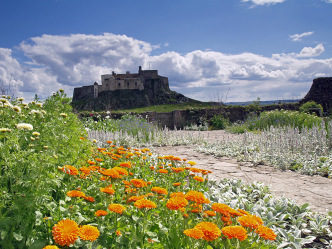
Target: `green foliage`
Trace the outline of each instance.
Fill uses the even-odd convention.
[[[310,102],[307,102],[300,106],[299,111],[303,113],[312,114],[316,114],[318,113],[314,110],[311,109],[315,108],[313,109],[319,109],[318,114],[323,113],[323,107],[319,104],[317,104],[317,103],[313,101],[308,101]]]
[[[230,123],[229,119],[225,118],[223,115],[219,114],[220,115],[214,115],[210,120],[210,128],[213,130],[220,130],[225,129],[228,125],[229,127]]]
[[[296,127],[301,131],[304,127],[308,128],[312,128],[313,126],[320,127],[323,121],[323,119],[313,115],[296,111],[274,110],[276,111],[266,111],[260,114],[260,116],[251,116],[244,122],[235,124],[227,129],[231,132],[236,133],[243,133],[246,129],[247,131],[262,130],[268,130],[271,126],[276,127],[288,127],[286,126]]]
[[[261,110],[261,105],[260,107],[261,102],[259,96],[256,101],[253,101],[253,103],[247,106],[245,106],[246,110],[246,112],[250,114],[250,113],[253,114],[251,113],[259,114],[259,113]]]

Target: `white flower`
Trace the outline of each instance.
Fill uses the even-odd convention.
[[[24,129],[27,130],[33,130],[33,126],[30,124],[24,123],[20,123],[15,126],[20,130]]]
[[[41,103],[37,103],[37,106],[42,107],[44,105]]]
[[[33,132],[32,135],[35,136],[40,136],[40,133],[38,132]]]
[[[4,133],[5,132],[11,132],[11,129],[7,128],[0,128],[0,132]]]
[[[20,101],[23,101],[24,99],[25,98],[21,97],[16,100]]]
[[[60,113],[60,116],[65,117],[67,117],[67,114],[65,113]]]
[[[21,108],[20,107],[15,105],[15,107],[14,105],[12,109],[16,112],[19,113],[21,112]]]

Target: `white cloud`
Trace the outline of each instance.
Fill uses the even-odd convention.
[[[251,2],[255,5],[269,5],[279,3],[281,3],[287,0],[242,0],[242,2]]]
[[[325,0],[325,2],[330,3],[332,3],[332,0]]]
[[[93,84],[94,81],[100,82],[100,75],[113,72],[122,73],[128,70],[136,73],[140,64],[145,69],[151,68],[159,70],[159,74],[168,77],[171,89],[193,98],[208,101],[219,92],[223,94],[229,90],[228,101],[253,100],[259,97],[263,99],[281,99],[285,96],[303,96],[309,89],[314,78],[320,76],[329,76],[332,69],[332,59],[322,59],[306,58],[320,55],[324,50],[322,43],[313,48],[306,47],[298,54],[275,54],[269,57],[251,53],[227,54],[221,52],[196,50],[185,54],[170,51],[156,55],[153,51],[156,47],[148,43],[130,37],[106,33],[102,35],[89,35],[79,34],[67,36],[57,36],[45,35],[33,38],[28,42],[21,42],[20,49],[24,52],[28,59],[27,63],[21,64],[13,57],[10,49],[0,49],[0,79],[8,83],[10,79],[12,84],[17,86],[19,92],[30,93],[34,92],[45,97],[60,88],[64,88],[70,97],[74,87]]]
[[[301,41],[303,37],[309,36],[313,34],[315,32],[310,31],[312,32],[305,32],[301,34],[296,34],[288,36],[293,40],[291,41]]]
[[[314,57],[318,56],[324,52],[325,50],[324,46],[322,44],[318,44],[317,46],[313,48],[311,47],[305,47],[301,50],[300,54],[297,55],[297,57]]]

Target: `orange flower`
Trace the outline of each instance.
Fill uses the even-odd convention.
[[[172,184],[175,186],[180,186],[182,184],[179,182],[175,183]]]
[[[202,182],[204,182],[204,178],[202,177],[196,176],[192,177],[197,181]]]
[[[195,229],[188,229],[183,231],[184,234],[192,238],[197,239],[201,239],[204,235],[203,231],[193,228]]]
[[[203,171],[201,169],[195,168],[190,168],[189,170],[192,172],[196,173],[200,173]]]
[[[117,230],[116,231],[116,235],[118,236],[122,236],[121,231]]]
[[[89,196],[83,196],[84,199],[91,202],[95,202],[95,199],[93,197]]]
[[[247,227],[253,229],[255,229],[264,224],[261,218],[255,215],[246,215],[241,217],[240,216],[237,220],[242,226]]]
[[[112,178],[120,178],[120,174],[115,170],[113,169],[108,169],[104,171],[99,171],[100,173],[106,176],[108,176]]]
[[[210,202],[210,200],[209,200],[205,197],[203,193],[196,191],[194,191],[190,190],[185,196],[185,197],[188,201],[192,201],[197,203],[198,204],[204,204],[202,203],[209,204]]]
[[[196,165],[196,162],[192,161],[188,161],[188,164],[192,165],[190,166]]]
[[[184,218],[188,218],[190,216],[188,214],[184,213],[183,216]]]
[[[127,162],[123,162],[119,164],[119,166],[124,167],[131,168],[131,162],[129,161]]]
[[[156,168],[153,166],[148,167],[152,170],[154,170]]]
[[[244,215],[248,215],[250,214],[246,211],[241,209],[237,209],[238,212],[243,214]]]
[[[247,237],[247,233],[246,229],[241,226],[225,226],[227,227],[223,227],[222,230],[221,230],[224,235],[229,239],[235,238],[240,240],[241,241],[245,240]]]
[[[128,175],[128,171],[125,169],[118,167],[113,167],[115,168],[111,168],[116,171],[121,175]]]
[[[96,163],[90,160],[86,161],[91,165],[95,165]]]
[[[165,169],[161,169],[157,171],[160,173],[162,173],[167,174],[168,172],[169,171]]]
[[[217,203],[213,203],[211,207],[212,209],[213,210],[227,217],[228,216],[241,216],[242,214],[238,212],[234,209],[225,204]]]
[[[142,196],[132,196],[126,201],[131,202],[135,202],[139,200],[143,199],[147,196],[143,195],[140,195]]]
[[[146,208],[148,209],[155,208],[158,206],[152,201],[144,199],[140,199],[142,200],[139,200],[134,203],[135,207],[140,208],[138,209]]]
[[[74,167],[70,165],[64,165],[61,169],[60,167],[61,171],[64,171],[62,172],[66,173],[70,175],[78,175],[78,171],[77,168]]]
[[[70,245],[75,243],[75,242],[78,238],[79,232],[79,228],[77,223],[76,222],[69,219],[59,221],[53,228],[52,231],[54,241],[61,246],[70,246]]]
[[[173,192],[175,193],[171,193],[170,195],[171,199],[173,197],[183,197],[184,199],[185,195],[183,192]]]
[[[169,199],[166,204],[166,207],[171,210],[180,210],[178,209],[183,208],[188,205],[188,201],[185,198],[181,197],[173,197]]]
[[[217,225],[211,222],[202,222],[198,224],[193,228],[196,229],[201,230],[203,233],[204,234],[202,238],[207,241],[212,241],[216,239],[221,236],[221,232]]]
[[[109,213],[106,211],[102,210],[98,210],[95,212],[95,216],[99,217],[101,216],[105,216]]]
[[[274,240],[276,239],[276,235],[273,230],[267,227],[263,226],[259,226],[256,230],[255,232],[259,234],[260,236],[261,237],[265,239],[266,240]]]
[[[46,246],[42,249],[60,249],[55,245],[47,245],[49,246]]]
[[[100,233],[97,227],[96,227],[89,225],[83,225],[79,230],[79,237],[83,240],[88,241],[86,240],[93,241],[94,241],[99,237]]]
[[[213,217],[211,216],[216,216],[216,213],[214,211],[210,211],[208,210],[203,212],[206,213],[208,216]]]
[[[154,187],[150,190],[153,192],[157,192],[155,193],[167,195],[168,193],[168,191],[164,188],[158,187]]]
[[[123,180],[123,183],[126,185],[130,185],[129,181]]]
[[[101,162],[104,160],[100,158],[95,158],[96,161]]]
[[[116,213],[121,214],[122,214],[123,211],[126,210],[126,207],[122,206],[124,205],[118,204],[110,204],[108,207],[109,210]]]
[[[67,194],[67,196],[72,197],[84,197],[85,195],[83,192],[75,190],[71,190],[73,191],[68,191]]]
[[[112,195],[116,192],[115,191],[114,189],[110,187],[105,187],[107,188],[100,188],[100,191],[108,194]]]
[[[184,168],[180,167],[178,168],[172,167],[172,169],[171,167],[172,171],[177,173],[185,171],[184,170]]]
[[[133,176],[133,173],[131,172],[129,172],[129,175]]]
[[[84,173],[84,174],[89,175],[91,170],[90,168],[83,166],[85,167],[81,167],[79,170]]]
[[[113,142],[108,140],[107,143],[110,144]]]
[[[137,188],[146,187],[147,187],[147,184],[144,180],[140,179],[133,179],[129,182],[132,184]]]

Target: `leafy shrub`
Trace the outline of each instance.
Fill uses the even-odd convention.
[[[220,130],[224,129],[230,124],[229,119],[228,119],[224,117],[220,114],[218,115],[214,115],[210,120],[210,125],[211,129],[216,130]]]
[[[321,110],[317,112],[320,114],[323,113],[323,107],[319,104],[315,103],[317,102],[311,101],[309,102],[307,102],[300,106],[299,111],[304,113],[311,114],[315,114],[317,113],[313,110],[310,109],[317,108]]]

